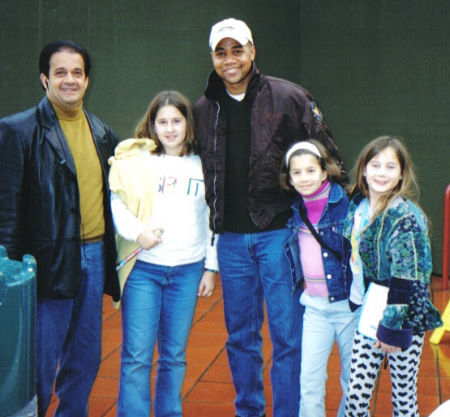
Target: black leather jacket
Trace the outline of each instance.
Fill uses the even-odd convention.
[[[37,294],[39,299],[73,298],[78,292],[81,263],[80,248],[80,220],[79,193],[75,167],[71,153],[50,102],[45,96],[37,106],[22,112],[0,119],[0,244],[5,246],[11,258],[20,260],[24,254],[32,254],[37,260]],[[105,293],[110,294],[117,301],[120,296],[118,280],[115,269],[116,255],[109,192],[106,180],[108,176],[108,157],[112,155],[118,139],[112,130],[95,116],[86,112],[87,117],[101,164],[103,173],[104,212],[106,232],[104,236],[105,250]]]
[[[279,184],[279,177],[282,159],[288,147],[296,141],[313,138],[322,142],[342,165],[342,159],[336,146],[333,141],[329,130],[312,95],[302,87],[286,80],[262,75],[254,64],[245,99],[251,101],[251,136],[250,140],[248,205],[250,215],[256,225],[263,231],[276,215],[290,209],[292,197],[282,190]],[[225,86],[214,70],[210,75],[204,95],[199,99],[194,108],[195,128],[195,137],[199,143],[204,172],[206,191],[206,198],[210,208],[210,229],[218,233],[223,232],[225,169],[225,158],[233,155],[225,155],[225,145],[227,124],[226,117],[221,110],[218,100]]]

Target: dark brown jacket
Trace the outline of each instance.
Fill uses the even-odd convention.
[[[20,260],[24,254],[31,254],[37,259],[37,295],[39,299],[73,298],[78,292],[81,266],[80,241],[80,220],[79,193],[75,167],[71,153],[50,102],[45,96],[37,106],[23,112],[0,119],[0,244],[5,246],[11,258]],[[92,114],[85,112],[92,134],[103,172],[103,189],[105,228],[105,292],[113,296],[115,300],[119,299],[119,285],[115,269],[116,257],[109,191],[106,181],[109,167],[107,160],[113,153],[118,140],[112,130]]]
[[[291,144],[302,139],[314,138],[322,142],[342,164],[342,159],[314,98],[302,87],[286,80],[262,75],[254,64],[245,99],[251,101],[251,138],[249,164],[249,213],[255,224],[263,231],[276,215],[289,209],[293,199],[279,186],[279,177],[282,158]],[[204,95],[199,99],[194,108],[195,128],[195,135],[200,147],[200,155],[202,159],[206,189],[206,198],[210,208],[210,225],[212,230],[217,233],[223,232],[225,168],[225,158],[233,155],[225,155],[226,119],[220,108],[218,100],[225,86],[214,70],[210,75]]]

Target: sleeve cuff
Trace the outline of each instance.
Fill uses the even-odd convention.
[[[381,323],[378,325],[377,334],[376,332],[377,339],[384,343],[394,346],[398,346],[403,350],[407,349],[412,343],[412,329],[394,329],[383,326]]]
[[[354,302],[349,299],[348,300],[349,307],[352,313],[353,312],[355,311],[360,307],[362,306],[359,304],[354,303]]]

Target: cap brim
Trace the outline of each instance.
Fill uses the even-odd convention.
[[[229,38],[236,40],[239,43],[243,46],[247,44],[250,41],[245,37],[241,37],[234,35],[229,34],[225,34],[222,36],[213,43],[210,44],[211,50],[214,51],[219,43],[224,39]]]

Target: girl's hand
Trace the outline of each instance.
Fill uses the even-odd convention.
[[[146,230],[140,233],[137,239],[137,243],[145,250],[147,250],[162,242],[162,237],[161,237],[163,232],[162,229],[155,229],[151,230]]]
[[[381,347],[382,351],[385,353],[391,353],[400,352],[401,350],[401,348],[396,346],[390,345],[377,340],[377,341],[374,346],[376,349]]]
[[[206,269],[203,273],[199,286],[197,295],[201,297],[210,297],[214,291],[216,278],[217,274],[215,272],[211,271],[206,271]]]

